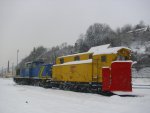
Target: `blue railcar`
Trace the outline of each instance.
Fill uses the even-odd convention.
[[[53,64],[44,64],[44,62],[38,61],[32,61],[34,62],[30,62],[26,63],[24,67],[20,69],[18,70],[20,70],[20,74],[18,74],[18,76],[14,78],[14,79],[16,83],[30,85],[28,84],[32,85],[35,85],[47,87],[50,87],[50,85],[46,82],[47,80],[50,81],[52,76],[52,68]]]
[[[34,77],[39,78],[46,78],[44,77],[48,78],[51,77],[52,72],[52,68],[53,64],[44,64],[44,62],[39,61],[36,61],[32,62],[28,62],[24,65],[26,66],[20,69],[20,75],[18,76],[23,77],[29,78],[30,77],[31,78],[33,77],[36,78]]]

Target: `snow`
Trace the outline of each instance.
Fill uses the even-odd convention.
[[[130,50],[130,51],[132,50],[126,47],[121,46],[123,47],[112,47],[111,49],[110,44],[105,44],[107,45],[95,46],[97,47],[93,47],[87,52],[91,52],[95,54],[92,55],[105,54],[110,54],[114,53],[114,54],[118,52],[119,50],[124,48]]]
[[[109,44],[105,44],[107,45],[103,45],[92,47],[90,48],[88,52],[80,53],[69,55],[58,57],[59,58],[63,58],[72,56],[81,55],[92,53],[90,54],[95,53],[96,53],[100,51],[105,50],[111,45]]]
[[[144,54],[146,49],[143,43],[142,45],[140,42],[134,41],[136,42],[133,42],[130,46],[133,52],[137,52],[139,54]]]
[[[16,85],[13,81],[12,79],[2,79],[1,77],[0,82],[0,113],[142,113],[142,112],[146,113],[150,113],[149,104],[150,106],[150,89],[141,89],[137,88],[133,89],[133,93],[140,95],[137,97],[121,97],[116,95],[116,96],[107,97],[96,94],[84,93],[79,93],[70,91],[66,91],[55,89],[45,89],[40,87]]]
[[[72,56],[81,55],[88,54],[92,54],[93,52],[93,55],[102,54],[110,54],[114,53],[114,54],[118,52],[119,50],[124,48],[130,50],[130,51],[132,50],[126,47],[121,46],[123,47],[114,47],[110,48],[110,44],[105,44],[107,45],[103,45],[92,47],[90,48],[88,52],[80,53],[69,55],[58,57],[59,58],[63,58]]]
[[[103,54],[114,54],[118,52],[119,50],[124,48],[125,49],[132,50],[126,47],[113,47],[111,48],[102,49],[98,51],[96,51],[95,50],[94,55]]]
[[[130,46],[130,47],[132,50],[132,51],[137,53],[138,54],[149,54],[149,51],[145,50],[149,48],[150,48],[150,41],[145,42],[143,43],[139,41],[137,41],[133,42]]]
[[[92,47],[90,48],[88,52],[92,52],[92,53],[100,51],[104,49],[108,49],[106,48],[110,47],[110,44],[105,44],[107,45],[103,45]]]
[[[135,77],[142,77],[140,78],[144,77],[142,78],[149,77],[150,79],[150,67],[147,67],[143,68],[138,71],[134,68],[132,70],[132,76]]]
[[[104,68],[111,68],[108,66],[104,66],[106,67],[101,67]]]
[[[143,27],[145,28],[135,29],[137,30],[132,30],[126,33],[140,32],[147,31],[148,29],[148,27]]]
[[[75,61],[74,61],[61,64],[53,65],[54,66],[66,65],[77,64],[92,63],[92,59],[88,59],[88,60]]]
[[[120,62],[128,62],[133,63],[133,61],[132,60],[128,60],[122,61],[116,60],[118,61],[114,61],[111,63]]]

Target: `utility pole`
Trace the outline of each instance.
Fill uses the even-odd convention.
[[[18,60],[19,48],[17,51],[17,69],[18,67]]]
[[[35,56],[36,48],[34,46],[33,51],[33,57],[34,57],[33,61],[35,61]]]
[[[12,63],[12,75],[13,75],[14,63]]]
[[[2,78],[3,76],[3,65],[2,67]]]
[[[9,59],[8,62],[7,73],[9,73]]]

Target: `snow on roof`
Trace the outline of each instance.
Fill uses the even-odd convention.
[[[55,66],[68,65],[75,64],[79,64],[88,63],[92,63],[92,59],[90,59],[86,60],[77,61],[67,62],[67,63],[52,65]]]
[[[63,58],[72,56],[81,55],[88,54],[89,53],[89,54],[93,52],[84,52],[85,53],[80,53],[68,55],[59,57],[57,58]]]
[[[94,47],[91,47],[88,52],[90,52],[94,53],[100,51],[104,49],[108,49],[106,48],[110,47],[110,44],[105,44],[107,45],[102,45]]]
[[[118,61],[114,61],[111,63],[119,62],[126,63],[127,62],[131,62],[132,63],[134,61],[130,60],[122,61],[116,60]]]
[[[91,53],[92,54],[93,52],[93,55],[102,54],[106,54],[117,53],[118,51],[119,50],[124,48],[130,50],[132,50],[126,47],[116,47],[110,48],[110,44],[105,44],[107,45],[102,45],[94,47],[91,47],[88,52],[80,53],[69,55],[58,57],[59,58],[63,58],[73,56],[86,54],[90,54]]]
[[[123,49],[132,50],[126,47],[114,47],[112,48],[105,48],[98,51],[94,52],[94,55],[103,54],[110,54],[114,53],[114,54],[118,52],[119,50],[125,48]]]
[[[87,52],[91,52],[95,54],[93,55],[102,54],[106,54],[117,53],[118,51],[119,50],[124,48],[130,50],[129,48],[125,47],[114,47],[110,48],[110,44],[105,44],[107,45],[95,46],[97,47],[93,47]]]

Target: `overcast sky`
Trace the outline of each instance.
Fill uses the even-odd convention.
[[[139,23],[142,19],[146,24],[150,24],[150,0],[0,0],[0,68],[7,65],[9,59],[11,64],[12,62],[16,64],[16,59],[17,49],[19,49],[19,61],[30,53],[31,49],[32,51],[34,46],[35,47],[42,45],[49,48],[60,44],[66,42],[69,44],[74,44],[77,39],[81,33],[85,33],[89,25],[96,23],[104,23],[109,24],[111,28],[115,29],[122,26],[126,24],[131,24],[133,25]]]

